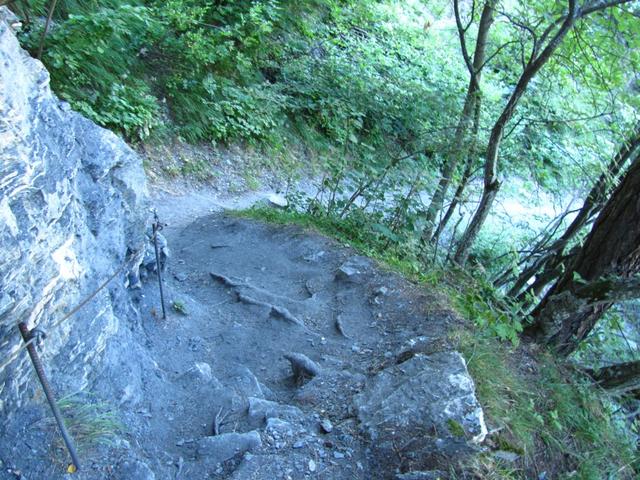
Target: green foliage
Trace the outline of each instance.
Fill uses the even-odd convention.
[[[211,6],[194,0],[148,1],[136,6],[112,0],[99,6],[62,1],[56,14],[56,24],[47,37],[43,60],[51,72],[54,89],[75,108],[104,126],[123,131],[129,138],[142,138],[162,122],[170,122],[178,135],[192,142],[203,140],[228,142],[239,139],[274,142],[290,122],[302,128],[302,122],[321,132],[329,142],[349,143],[352,151],[370,153],[389,141],[419,150],[423,144],[422,129],[436,127],[454,114],[465,76],[459,65],[434,57],[428,50],[436,40],[417,34],[418,29],[393,25],[394,16],[383,8],[356,3],[264,1],[221,2]],[[42,26],[33,24],[22,39],[33,52],[37,49]],[[43,2],[32,5],[32,13],[47,11]],[[431,144],[442,139],[433,137]]]
[[[448,427],[451,434],[458,437],[463,437],[465,436],[465,432],[463,426],[458,422],[453,419],[448,419],[446,423],[447,423],[447,427]]]
[[[477,275],[475,278],[467,278],[457,285],[457,292],[453,293],[455,304],[464,317],[472,321],[478,329],[486,334],[492,335],[503,341],[510,341],[514,346],[518,345],[523,327],[523,323],[528,319],[522,311],[522,307],[493,288],[491,284]]]
[[[114,408],[107,403],[97,400],[94,395],[84,392],[77,392],[62,397],[57,402],[65,422],[67,429],[81,451],[86,451],[99,445],[110,445],[118,434],[124,430],[124,426],[119,419]],[[57,437],[53,448],[63,448],[62,440]],[[51,419],[52,428],[56,428],[53,419]]]
[[[188,311],[186,307],[186,304],[181,300],[173,300],[171,304],[172,309],[176,312],[182,315],[188,315]]]
[[[615,363],[637,361],[640,357],[640,353],[637,348],[638,338],[638,333],[633,323],[637,315],[638,301],[634,301],[615,306],[608,310],[586,339],[573,354],[573,359],[581,365],[586,365],[594,368]]]
[[[616,408],[585,379],[559,367],[550,356],[521,349],[511,351],[505,346],[477,331],[460,331],[457,337],[459,344],[476,384],[478,396],[486,414],[493,425],[501,430],[490,439],[502,450],[512,451],[525,457],[514,471],[502,478],[531,478],[531,465],[546,470],[551,478],[601,479],[606,478],[633,478],[639,465],[635,449],[635,443],[622,418],[613,414]],[[526,366],[538,365],[538,371]]]
[[[49,70],[53,87],[59,96],[70,102],[73,107],[99,124],[121,131],[129,138],[144,138],[158,123],[159,106],[149,87],[140,77],[141,69],[138,57],[146,44],[152,43],[160,32],[160,25],[152,20],[148,8],[123,5],[116,9],[105,8],[87,15],[71,15],[64,22],[52,29],[47,38],[43,59]],[[23,36],[24,44],[33,51],[37,49],[42,27],[33,29]]]

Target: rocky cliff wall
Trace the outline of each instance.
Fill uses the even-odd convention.
[[[20,48],[13,29],[14,18],[6,8],[0,8],[0,364],[15,353],[21,342],[16,323],[22,319],[48,334],[40,352],[53,384],[65,393],[83,388],[104,372],[105,356],[115,356],[126,344],[137,315],[126,288],[126,272],[121,273],[82,310],[55,329],[50,328],[122,265],[128,255],[143,248],[148,213],[145,178],[140,159],[120,138],[79,115],[51,93],[47,70]],[[0,373],[0,423],[39,390],[27,353],[23,352]],[[120,397],[124,399],[134,394],[131,382],[125,380]]]

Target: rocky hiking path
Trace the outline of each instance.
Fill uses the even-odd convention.
[[[141,321],[131,325],[139,345],[121,345],[105,360],[109,365],[95,389],[100,398],[117,406],[126,431],[110,448],[86,456],[84,470],[68,478],[161,479],[414,479],[447,478],[442,473],[475,448],[487,432],[463,358],[447,344],[447,334],[455,318],[438,297],[326,237],[294,227],[273,226],[223,213],[219,204],[203,194],[192,193],[181,197],[162,195],[155,199],[170,251],[164,273],[168,318],[162,321],[156,275],[151,273],[135,295]],[[33,475],[19,478],[62,478],[60,465],[32,468]],[[259,194],[233,202],[243,207],[267,194]]]
[[[157,202],[160,216],[170,224],[164,229],[171,251],[165,274],[168,303],[174,302],[184,314],[173,308],[167,321],[160,320],[155,282],[147,282],[140,300],[146,344],[158,366],[156,375],[148,375],[143,392],[141,434],[149,468],[160,478],[179,478],[296,479],[300,478],[354,479],[393,478],[396,473],[435,468],[445,465],[485,433],[482,416],[461,356],[447,348],[446,337],[450,314],[435,297],[327,238],[292,227],[271,226],[215,212],[200,216],[207,202],[190,202],[182,208],[169,196]],[[464,436],[451,425],[461,425]]]

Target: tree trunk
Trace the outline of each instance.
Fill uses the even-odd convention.
[[[470,75],[468,87],[462,112],[458,122],[452,143],[454,148],[453,153],[444,163],[439,182],[425,215],[426,225],[422,235],[422,239],[424,243],[430,242],[432,238],[437,215],[442,210],[445,198],[451,182],[452,177],[461,159],[467,155],[469,150],[468,133],[479,101],[481,76],[485,61],[488,35],[494,20],[494,7],[497,0],[487,0],[484,5],[479,24],[478,34],[472,64],[466,49],[465,32],[461,25],[458,7],[458,0],[454,4],[461,47]]]
[[[594,370],[587,370],[587,373],[602,387],[612,391],[617,394],[623,394],[640,390],[640,361],[634,361],[611,365]]]
[[[556,278],[555,272],[565,258],[564,251],[565,247],[596,213],[600,211],[606,200],[607,195],[615,184],[624,165],[640,153],[640,122],[635,128],[629,140],[624,143],[609,163],[605,171],[601,174],[584,201],[583,205],[577,215],[561,237],[552,243],[541,256],[521,273],[509,292],[509,296],[524,298],[530,292],[534,293]],[[520,295],[521,291],[528,281],[542,270],[537,280]]]
[[[640,270],[640,158],[637,157],[597,218],[590,233],[571,266],[548,292],[533,312],[534,323],[526,329],[525,333],[556,348],[561,354],[569,355],[586,336],[614,300],[640,296],[636,275]]]
[[[479,127],[481,108],[481,98],[478,98],[475,107],[474,118],[473,122],[471,146],[468,153],[462,177],[455,192],[451,202],[444,216],[439,223],[437,228],[431,239],[431,244],[438,244],[441,235],[453,214],[461,199],[471,176],[477,152],[478,133]]]
[[[568,33],[573,27],[578,15],[578,9],[576,0],[569,0],[569,10],[560,27],[541,52],[534,52],[522,73],[504,109],[492,129],[487,150],[487,155],[484,172],[484,183],[483,192],[480,203],[472,219],[459,242],[454,257],[454,261],[462,265],[466,262],[470,250],[491,209],[494,200],[500,187],[497,172],[500,149],[506,126],[511,119],[520,100],[524,94],[530,82],[551,57]]]

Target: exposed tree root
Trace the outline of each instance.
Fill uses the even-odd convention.
[[[320,367],[304,354],[292,352],[284,355],[284,358],[290,362],[293,374],[296,384],[301,385],[305,380],[310,379],[320,374]]]

